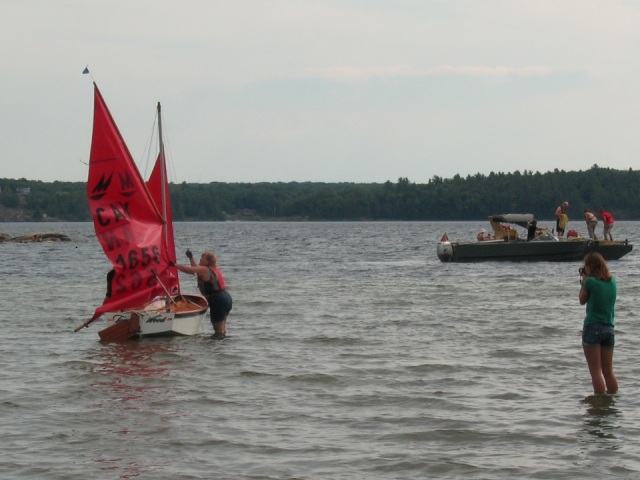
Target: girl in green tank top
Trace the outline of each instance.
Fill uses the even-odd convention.
[[[581,279],[580,278],[581,288],[579,294],[580,305],[586,305],[586,314],[583,324],[582,344],[585,357],[591,377],[594,394],[615,394],[618,390],[618,384],[613,369],[613,354],[615,342],[614,322],[615,316],[615,306],[617,294],[617,283],[610,273],[603,257],[597,253],[590,253],[585,256],[584,267],[580,269]]]

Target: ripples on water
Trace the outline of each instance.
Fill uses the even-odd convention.
[[[2,411],[0,477],[26,479],[147,478],[160,479],[236,479],[471,478],[486,479],[631,478],[640,472],[638,377],[640,373],[635,309],[640,287],[636,252],[610,265],[619,282],[616,365],[621,391],[614,397],[593,397],[579,337],[584,308],[578,305],[578,263],[489,263],[464,265],[440,263],[435,254],[436,242],[445,230],[451,238],[472,238],[482,222],[461,223],[184,223],[175,225],[178,250],[215,249],[234,299],[227,340],[212,340],[210,323],[202,336],[101,345],[96,326],[73,333],[102,299],[108,266],[88,224],[0,224],[0,230],[13,235],[48,229],[70,234],[72,243],[0,244],[3,340],[0,352],[0,404]],[[637,241],[640,222],[618,222],[616,235]],[[183,290],[195,291],[195,282],[183,275]]]

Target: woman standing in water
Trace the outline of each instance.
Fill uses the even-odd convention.
[[[190,261],[190,266],[176,264],[172,262],[170,264],[182,272],[197,275],[198,288],[203,296],[207,299],[210,309],[210,318],[216,337],[222,338],[226,336],[226,323],[227,317],[232,308],[232,298],[226,289],[225,282],[221,272],[218,268],[217,259],[213,253],[208,251],[203,253],[199,263],[196,263],[190,250],[186,250],[186,255]]]
[[[591,377],[594,394],[615,394],[618,390],[618,384],[613,369],[613,354],[615,342],[614,324],[615,306],[617,294],[617,286],[616,281],[611,275],[604,259],[599,253],[590,253],[585,256],[584,267],[580,269],[581,287],[579,294],[580,305],[586,305],[586,314],[583,327],[582,340],[583,349]]]

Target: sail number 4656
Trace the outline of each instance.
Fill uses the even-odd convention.
[[[147,268],[152,262],[159,265],[160,263],[160,253],[159,248],[155,245],[148,247],[142,247],[139,249],[133,249],[125,254],[120,254],[116,259],[116,263],[120,264],[125,269],[134,270],[140,268]]]

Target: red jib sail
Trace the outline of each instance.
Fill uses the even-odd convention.
[[[164,244],[163,250],[167,252],[169,258],[175,260],[176,256],[173,229],[172,214],[169,187],[163,148],[161,146],[161,151],[157,158],[154,168],[147,182],[148,189],[156,205],[161,212],[166,222],[163,238]],[[167,271],[167,280],[163,282],[172,295],[178,295],[180,288],[177,269],[170,267]]]
[[[165,222],[145,184],[115,123],[96,85],[94,83],[94,120],[87,189],[88,199],[97,237],[106,255],[115,268],[116,275],[112,283],[112,297],[95,310],[93,320],[104,312],[139,308],[156,296],[165,294],[165,286],[174,284],[172,278],[177,278],[175,269],[168,266],[170,260],[175,260],[175,248],[170,253],[163,231]]]

